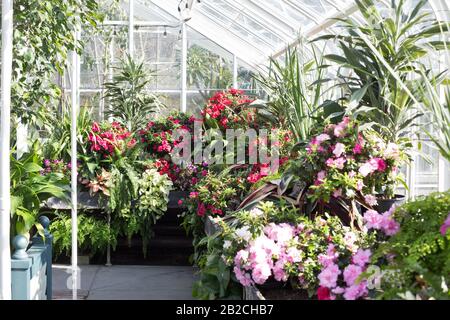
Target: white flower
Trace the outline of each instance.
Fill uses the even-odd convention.
[[[231,247],[232,242],[228,240],[225,240],[223,246],[224,249],[227,249]]]
[[[257,208],[253,208],[249,213],[252,218],[256,218],[262,216],[264,213],[261,209]]]
[[[364,177],[365,177],[373,171],[373,169],[372,165],[368,162],[366,162],[358,170],[360,174]]]
[[[373,195],[369,195],[371,194],[364,196],[365,201],[371,206],[374,206],[378,204],[377,202],[377,198]]]
[[[344,144],[340,143],[337,143],[334,148],[333,153],[336,157],[340,157],[343,152],[345,151],[345,147]]]
[[[238,238],[243,240],[247,242],[252,238],[252,235],[250,231],[249,230],[248,226],[245,226],[238,229],[236,229],[235,233]]]
[[[400,155],[400,151],[398,145],[394,143],[390,142],[391,143],[388,143],[384,152],[384,157],[388,159],[398,160],[398,159]]]
[[[325,133],[321,134],[316,138],[317,142],[321,143],[330,139],[330,136],[327,134],[323,134]]]

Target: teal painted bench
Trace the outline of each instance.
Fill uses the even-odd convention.
[[[52,300],[52,244],[53,236],[49,233],[48,228],[50,221],[46,216],[40,216],[39,221],[44,228],[44,238],[39,235],[33,237],[30,246],[26,237],[22,235],[18,235],[14,238],[13,243],[14,251],[11,258],[12,300]]]

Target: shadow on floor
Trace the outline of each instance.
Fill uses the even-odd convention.
[[[150,266],[114,265],[110,267],[99,265],[81,265],[79,282],[78,299],[85,300],[175,300],[192,299],[192,286],[195,279],[195,271],[193,267],[187,266]],[[66,265],[53,265],[53,298],[63,300],[72,299],[71,282],[71,277],[70,266]]]

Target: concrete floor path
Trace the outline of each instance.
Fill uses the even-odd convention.
[[[78,299],[89,300],[159,300],[164,299],[173,300],[192,299],[192,285],[195,280],[194,269],[188,266],[142,266],[114,265],[110,267],[99,265],[80,265],[80,276],[78,295]],[[53,265],[53,299],[72,299],[70,271],[70,266],[64,265]]]

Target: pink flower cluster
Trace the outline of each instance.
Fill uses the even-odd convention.
[[[328,200],[331,196],[335,198],[363,196],[367,193],[371,194],[375,191],[386,190],[386,193],[391,192],[394,179],[398,172],[398,167],[401,163],[401,152],[398,145],[391,142],[387,144],[372,132],[360,131],[359,123],[345,116],[340,123],[327,125],[322,133],[312,138],[305,149],[304,160],[308,166],[312,168],[311,176],[313,185],[311,187],[313,198]],[[368,196],[365,203],[371,206],[376,205],[376,198]]]
[[[317,293],[319,300],[333,300],[340,295],[347,300],[353,300],[364,297],[368,294],[367,285],[366,281],[358,281],[358,277],[365,271],[367,265],[370,261],[371,253],[370,249],[364,250],[359,248],[352,256],[351,263],[341,270],[338,264],[339,253],[337,251],[334,244],[330,243],[327,249],[326,253],[319,255],[319,262],[323,268],[318,276],[319,282],[319,286]]]
[[[376,157],[375,157],[364,163],[359,169],[359,173],[364,177],[365,177],[377,171],[382,172],[386,170],[387,166],[386,162],[382,158]]]
[[[237,253],[234,259],[234,272],[236,277],[243,286],[249,286],[255,284],[262,284],[266,282],[269,277],[273,276],[275,280],[286,282],[289,276],[286,270],[286,264],[292,265],[302,261],[302,255],[300,250],[291,241],[296,235],[301,228],[296,228],[289,224],[284,223],[278,224],[271,223],[264,228],[264,232],[258,237],[250,242],[248,246]]]
[[[440,228],[440,232],[444,237],[446,234],[448,229],[450,229],[450,212],[449,214],[444,222]]]
[[[381,214],[374,210],[369,210],[364,213],[363,219],[365,223],[366,228],[369,229],[380,230],[384,232],[387,236],[391,236],[395,234],[399,231],[400,227],[399,223],[392,218],[392,215],[395,209],[394,204],[389,210]]]
[[[103,153],[104,156],[113,154],[117,150],[122,153],[125,149],[133,148],[136,144],[136,139],[131,137],[131,133],[124,127],[120,123],[116,122],[108,123],[104,123],[100,125],[96,122],[93,122],[91,129],[88,135],[88,139],[90,146],[90,150],[93,152],[98,152]]]

